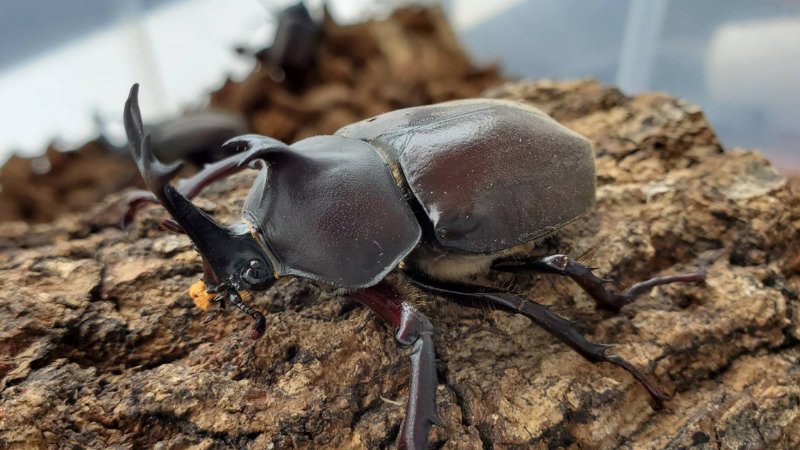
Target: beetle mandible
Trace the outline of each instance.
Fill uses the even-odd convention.
[[[507,272],[538,271],[569,277],[590,295],[599,307],[615,311],[658,284],[703,281],[701,272],[649,279],[621,293],[609,291],[591,269],[565,255],[532,256],[536,242],[591,210],[595,202],[595,169],[591,143],[537,109],[517,102],[485,99],[463,100],[390,112],[344,127],[332,135],[307,138],[290,146],[267,136],[247,135],[231,139],[223,146],[239,152],[174,185],[170,183],[180,164],[164,165],[155,157],[143,129],[138,103],[138,85],[133,86],[125,106],[124,121],[132,153],[151,195],[148,201],[161,203],[171,215],[168,227],[187,234],[203,258],[206,290],[221,304],[230,303],[254,318],[251,335],[258,339],[267,328],[264,316],[244,303],[242,292],[265,290],[281,277],[296,276],[347,292],[348,296],[367,306],[395,329],[398,344],[411,347],[411,379],[406,414],[397,440],[400,448],[426,449],[431,424],[443,425],[436,408],[436,375],[432,323],[402,293],[414,288],[471,307],[491,307],[526,316],[593,363],[610,362],[629,372],[659,404],[668,398],[647,376],[621,357],[607,353],[608,345],[589,342],[566,321],[540,304],[508,291],[471,284],[471,276],[492,270]],[[209,183],[249,166],[260,170],[246,201],[241,220],[230,226],[220,225],[188,200]]]

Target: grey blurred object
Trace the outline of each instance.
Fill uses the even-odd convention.
[[[157,123],[145,125],[146,132],[150,134],[154,151],[158,158],[166,162],[170,162],[183,159],[189,161],[198,166],[221,159],[228,155],[222,148],[222,144],[229,139],[250,132],[247,123],[242,117],[232,113],[217,111],[200,111],[186,114],[182,116]],[[126,153],[130,151],[127,142],[121,143],[115,143],[115,139],[110,137],[105,123],[96,115],[95,119],[101,131],[99,141],[110,151],[116,153]]]

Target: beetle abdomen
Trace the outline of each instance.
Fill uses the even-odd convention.
[[[383,150],[399,165],[411,190],[424,209],[433,226],[437,243],[446,249],[469,253],[493,253],[546,235],[586,213],[595,203],[595,171],[591,144],[583,137],[561,125],[539,110],[520,103],[499,100],[478,99],[451,102],[390,112],[340,129],[336,134],[367,141]]]

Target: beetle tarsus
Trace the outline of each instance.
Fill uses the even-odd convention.
[[[671,399],[671,397],[662,391],[651,379],[640,372],[637,368],[621,357],[617,355],[609,355],[603,354],[602,359],[616,365],[622,368],[631,374],[650,394],[654,401],[654,409],[663,409],[663,403]]]
[[[444,297],[464,306],[483,308],[489,306],[525,316],[570,347],[591,363],[609,362],[629,372],[650,394],[658,409],[669,397],[658,388],[656,384],[634,366],[619,356],[606,354],[611,345],[590,342],[575,329],[569,321],[550,311],[548,307],[513,293],[507,292],[496,292],[480,286],[450,283],[429,280],[418,274],[408,273],[412,283],[421,289],[432,294]]]
[[[535,271],[555,274],[568,277],[575,281],[585,292],[593,298],[599,308],[617,312],[625,305],[632,302],[640,295],[649,291],[656,286],[674,283],[690,283],[701,282],[705,280],[705,273],[697,272],[653,278],[635,284],[622,293],[611,292],[602,285],[614,281],[606,278],[600,278],[593,274],[594,268],[588,267],[570,258],[566,255],[558,254],[538,258],[522,260],[502,260],[494,263],[491,268],[498,271],[518,273],[522,272]]]
[[[650,290],[655,286],[674,283],[695,283],[705,281],[705,272],[693,272],[691,273],[660,277],[656,277],[635,284],[625,291],[624,295],[630,299],[629,302],[636,298],[637,296]]]

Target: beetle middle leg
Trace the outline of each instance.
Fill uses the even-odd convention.
[[[426,292],[449,299],[464,306],[480,308],[487,306],[513,313],[524,315],[592,363],[608,362],[621,367],[633,376],[648,392],[659,409],[669,397],[659,389],[655,383],[629,362],[617,355],[606,354],[611,345],[590,342],[573,327],[571,322],[550,311],[548,307],[516,294],[474,285],[436,281],[425,278],[423,275],[407,272],[412,284]]]
[[[705,279],[705,273],[699,272],[653,278],[635,284],[622,293],[613,292],[607,289],[604,285],[612,280],[599,278],[592,273],[593,269],[582,264],[563,254],[556,254],[543,257],[520,260],[501,260],[493,263],[492,270],[517,273],[535,271],[555,274],[568,277],[575,281],[585,292],[593,298],[598,307],[617,312],[625,305],[631,302],[638,296],[650,290],[655,286],[679,282],[681,283],[700,282]]]
[[[402,299],[399,293],[384,281],[370,288],[350,293],[348,296],[368,307],[386,322],[397,329],[395,338],[402,347],[411,347],[411,375],[406,413],[397,441],[399,448],[412,449],[427,449],[429,431],[432,424],[443,426],[436,407],[436,393],[437,381],[433,340],[433,327],[427,317],[420,312],[412,305]]]

